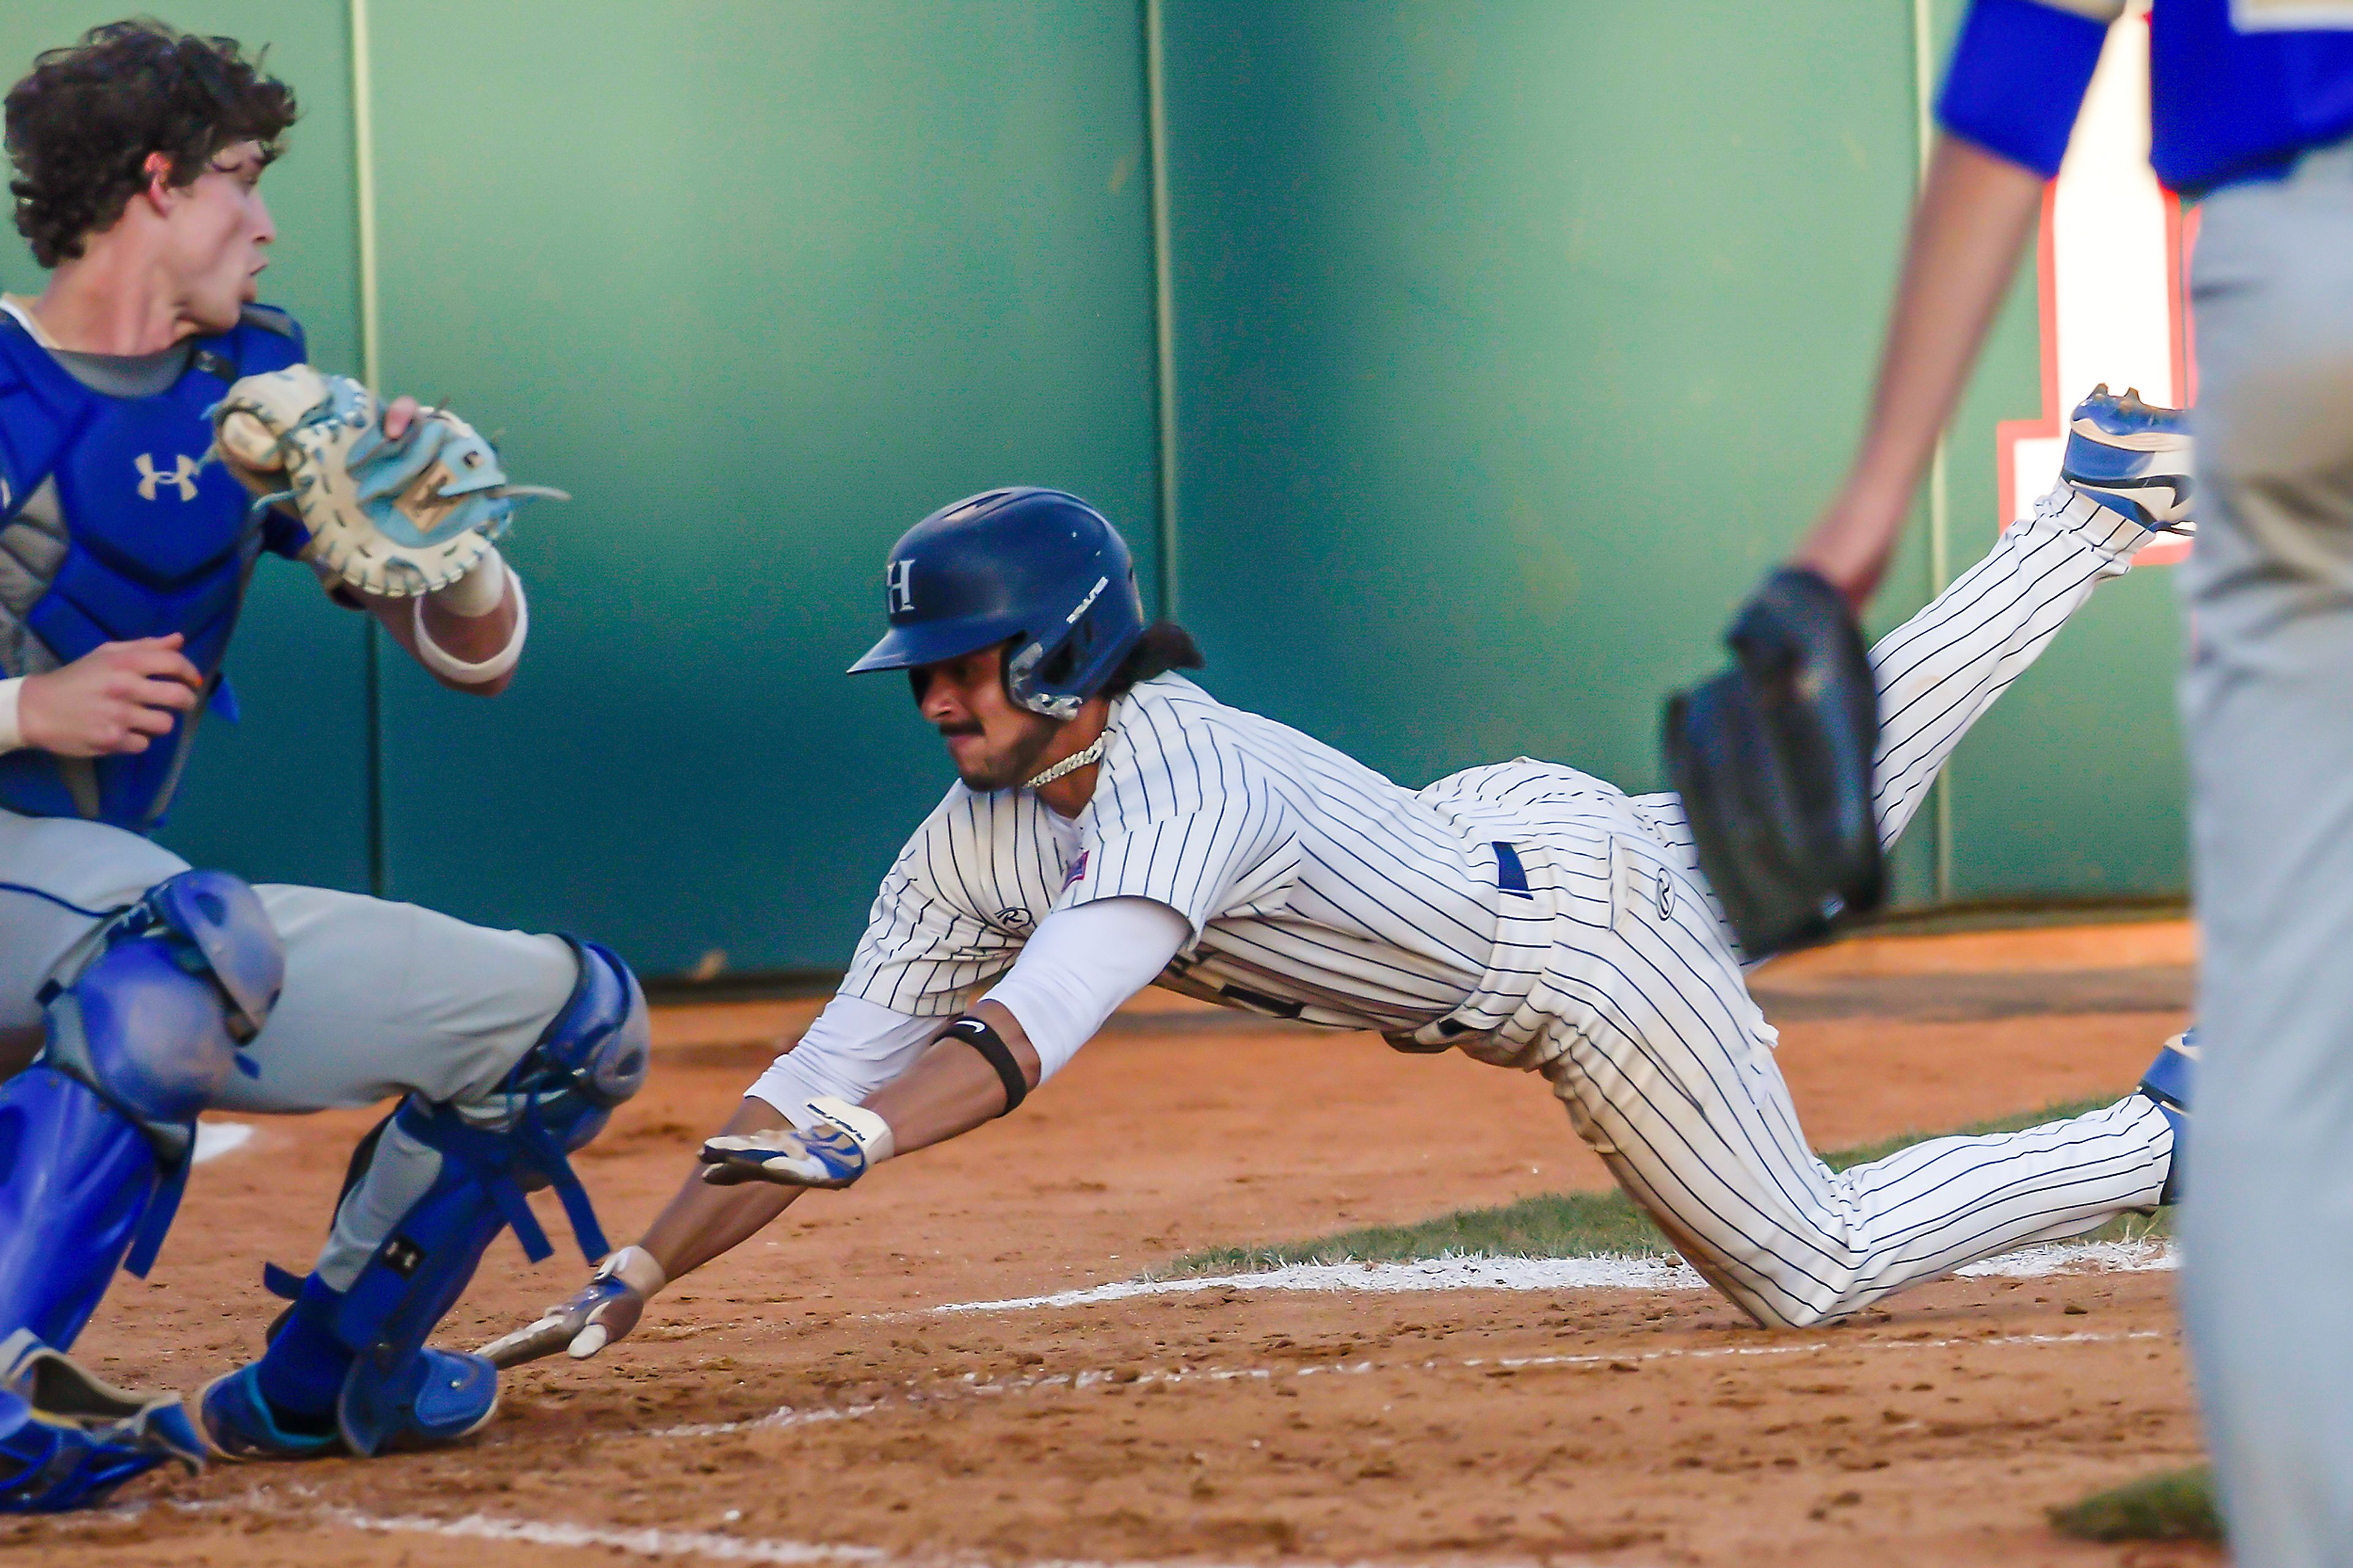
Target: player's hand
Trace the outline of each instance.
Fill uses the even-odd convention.
[[[175,635],[106,644],[59,669],[26,678],[18,698],[18,729],[26,745],[61,756],[82,758],[144,752],[153,739],[170,733],[179,715],[195,710],[200,700],[202,675],[181,651],[185,637]]]
[[[701,1148],[702,1178],[706,1184],[725,1185],[760,1180],[788,1186],[836,1189],[849,1186],[868,1170],[871,1163],[866,1151],[846,1128],[827,1121],[799,1131],[788,1127],[745,1134],[712,1136]]]
[[[566,1350],[575,1360],[585,1360],[632,1331],[639,1321],[649,1299],[666,1283],[661,1268],[641,1248],[631,1246],[607,1258],[587,1285],[533,1321],[481,1347],[479,1352],[502,1369]]]
[[[420,405],[415,397],[405,395],[393,400],[384,407],[382,424],[387,439],[397,440],[405,434],[418,414]]]

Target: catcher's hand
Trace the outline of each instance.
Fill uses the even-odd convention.
[[[1788,568],[1770,574],[1727,634],[1736,668],[1669,702],[1665,724],[1665,763],[1692,828],[1697,859],[1748,960],[1823,938],[1841,916],[1873,909],[1883,895],[1883,865],[1874,805],[1874,753],[1879,730],[1876,686],[1859,628],[1843,595],[1817,573]]]
[[[630,1246],[608,1258],[587,1284],[532,1323],[483,1345],[479,1352],[501,1370],[565,1350],[575,1360],[590,1358],[614,1341],[626,1337],[638,1324],[649,1298],[667,1282],[660,1265],[639,1247]]]
[[[241,479],[267,499],[290,505],[311,536],[305,556],[365,595],[398,598],[433,592],[462,578],[507,529],[518,499],[570,499],[561,490],[510,484],[492,447],[471,426],[446,409],[424,408],[397,438],[387,436],[377,398],[360,383],[298,364],[280,371],[242,378],[210,412],[217,450]]]

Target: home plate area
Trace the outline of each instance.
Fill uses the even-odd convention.
[[[668,1560],[774,1563],[2108,1563],[2120,1550],[2055,1536],[2044,1510],[2200,1454],[2162,1239],[2029,1251],[1919,1289],[1830,1330],[1760,1331],[1672,1259],[1436,1258],[1231,1271],[1185,1260],[1209,1247],[1262,1247],[1609,1183],[1538,1081],[1455,1058],[1405,1058],[1373,1040],[1162,1006],[1124,1016],[1014,1118],[889,1165],[849,1194],[813,1194],[751,1244],[659,1296],[638,1332],[586,1363],[554,1358],[509,1373],[500,1417],[466,1446],[374,1460],[236,1466],[143,1479],[99,1515],[7,1522],[0,1542],[50,1564],[504,1564]],[[1784,1007],[1782,1063],[1816,1145],[1840,1148],[2124,1089],[2182,1014],[2169,994],[2144,999],[2116,975],[2186,963],[2155,925],[2073,942],[2046,933],[1847,942],[1759,979],[1807,1002]],[[260,1261],[306,1264],[366,1113],[272,1121],[198,1171],[152,1284],[122,1281],[81,1343],[105,1374],[134,1385],[190,1387],[251,1355],[277,1304],[259,1289]],[[782,1004],[666,1011],[651,1084],[579,1162],[613,1233],[634,1237],[677,1186],[694,1146],[814,1007]],[[439,1339],[478,1344],[573,1289],[586,1270],[576,1252],[534,1269],[502,1238]],[[1987,973],[2075,986],[2063,1005],[2025,1006]],[[2140,1546],[2135,1563],[2217,1561],[2205,1547]]]

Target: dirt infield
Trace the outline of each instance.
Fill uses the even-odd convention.
[[[1707,1292],[1464,1290],[1385,1296],[1226,1290],[1080,1308],[939,1314],[929,1308],[1120,1279],[1195,1247],[1287,1237],[1606,1181],[1538,1081],[1453,1058],[1403,1058],[1373,1039],[1250,1024],[1159,1001],[1129,1014],[1016,1118],[880,1173],[854,1194],[808,1198],[768,1234],[664,1296],[640,1334],[586,1366],[541,1364],[512,1377],[501,1418],[459,1450],[371,1461],[237,1467],[137,1483],[109,1514],[0,1526],[0,1546],[49,1564],[505,1564],[662,1559],[817,1564],[975,1558],[1002,1563],[1299,1562],[2147,1564],[2215,1561],[2194,1549],[2092,1547],[2052,1536],[2041,1510],[2146,1470],[2191,1462],[2198,1447],[2167,1273],[1943,1281],[1837,1330],[1763,1333]],[[1848,1143],[2126,1087],[2182,1016],[2189,937],[2179,924],[1851,942],[1766,973],[1784,1065],[1816,1142]],[[123,1381],[187,1387],[253,1352],[276,1304],[259,1289],[259,1260],[308,1261],[362,1114],[275,1122],[198,1173],[152,1285],[121,1280],[80,1348]],[[581,1163],[611,1229],[632,1234],[669,1194],[691,1147],[811,1009],[777,1005],[667,1010],[652,1083]],[[573,1286],[578,1257],[531,1269],[504,1237],[443,1339],[472,1344]]]

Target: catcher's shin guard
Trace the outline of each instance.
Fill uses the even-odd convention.
[[[345,1290],[334,1290],[315,1273],[298,1286],[295,1308],[257,1369],[258,1391],[272,1408],[299,1416],[332,1409],[343,1441],[353,1452],[371,1455],[393,1441],[445,1441],[485,1419],[495,1398],[494,1373],[478,1358],[425,1350],[425,1340],[463,1291],[491,1239],[511,1224],[528,1258],[543,1260],[554,1250],[523,1198],[526,1190],[554,1184],[590,1261],[608,1248],[566,1155],[590,1141],[643,1082],[650,1056],[644,995],[622,961],[600,945],[575,942],[581,974],[572,995],[538,1042],[489,1098],[460,1107],[409,1099],[384,1132],[360,1186],[405,1168],[421,1190]]]
[[[106,1384],[21,1330],[0,1342],[0,1513],[57,1511],[97,1504],[124,1481],[168,1461],[178,1460],[193,1471],[202,1468],[204,1447],[176,1394],[144,1398]]]
[[[250,889],[227,873],[191,871],[160,884],[115,921],[71,983],[54,982],[44,993],[46,1045],[33,1067],[0,1086],[0,1335],[26,1329],[51,1346],[69,1347],[100,1300],[118,1265],[145,1275],[176,1210],[193,1146],[195,1119],[239,1062],[237,1048],[259,1030],[282,984],[283,958],[275,931]]]

